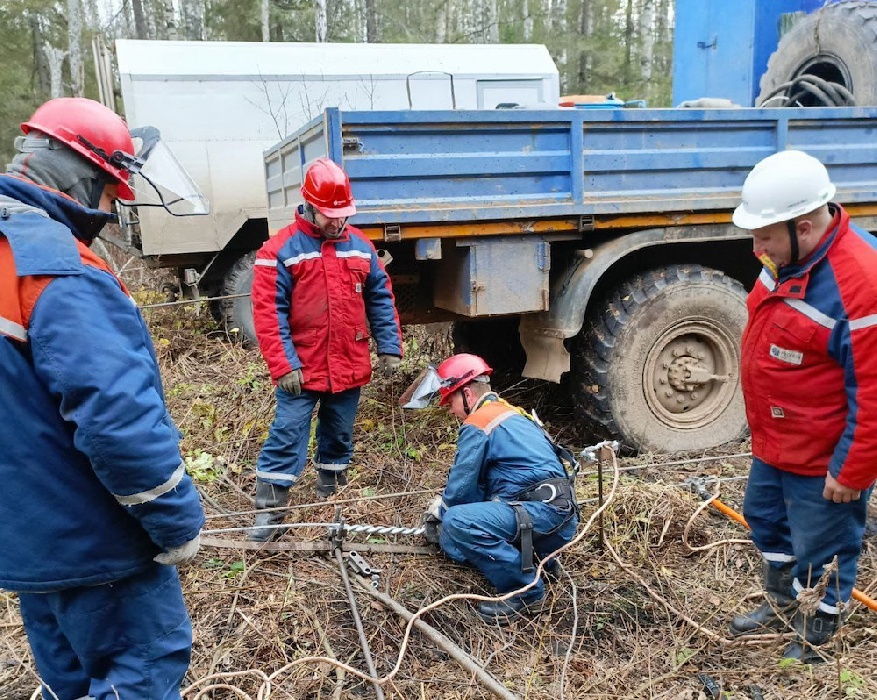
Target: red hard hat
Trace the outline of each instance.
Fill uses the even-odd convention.
[[[307,170],[301,192],[304,200],[312,205],[323,215],[330,218],[346,218],[356,213],[355,203],[352,193],[349,178],[342,168],[330,159],[324,158],[318,158]]]
[[[441,397],[439,405],[444,405],[448,403],[450,397],[454,392],[470,383],[480,376],[488,376],[492,373],[492,369],[481,357],[466,353],[460,353],[452,356],[441,363],[437,369],[437,373],[442,381],[439,391]]]
[[[111,110],[98,102],[84,98],[57,98],[40,105],[29,120],[20,125],[25,136],[32,130],[42,132],[76,152],[114,178],[118,184],[118,197],[123,200],[134,200],[134,194],[128,184],[130,172],[113,161],[113,156],[117,151],[131,158],[137,154],[126,123]]]

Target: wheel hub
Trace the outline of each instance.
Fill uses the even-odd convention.
[[[705,324],[694,323],[684,325],[668,333],[653,346],[649,360],[646,364],[647,398],[656,415],[661,415],[666,423],[679,427],[699,425],[709,421],[715,413],[723,408],[726,401],[724,386],[730,378],[727,374],[729,362],[727,343]]]

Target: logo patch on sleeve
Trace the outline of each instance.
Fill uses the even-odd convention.
[[[785,417],[783,408],[774,406],[772,406],[770,410],[771,410],[771,414],[773,418],[783,418]]]
[[[774,344],[771,344],[770,349],[770,356],[773,358],[786,363],[794,365],[802,365],[804,354],[799,351],[781,348]]]

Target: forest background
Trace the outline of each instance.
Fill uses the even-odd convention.
[[[473,43],[539,43],[547,46],[559,70],[561,94],[606,94],[613,91],[622,99],[646,99],[650,106],[670,106],[672,63],[673,0],[0,0],[0,164],[7,163],[13,154],[13,139],[19,133],[19,125],[47,98],[61,96],[83,96],[98,99],[91,42],[98,36],[110,44],[116,38],[221,41]]]

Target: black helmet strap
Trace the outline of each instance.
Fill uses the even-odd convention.
[[[799,244],[797,232],[797,224],[795,220],[788,220],[785,222],[788,231],[790,242],[790,263],[793,264],[798,262],[799,254]]]

